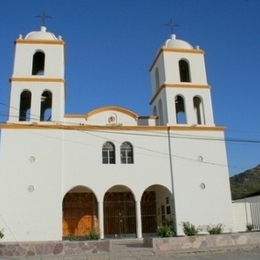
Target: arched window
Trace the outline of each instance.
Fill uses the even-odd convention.
[[[193,100],[194,109],[197,122],[197,124],[205,124],[204,115],[203,106],[202,101],[200,97],[194,97]]]
[[[121,163],[124,164],[133,164],[133,147],[129,142],[125,142],[123,143],[122,144],[120,149],[121,155]]]
[[[155,70],[155,76],[156,90],[158,90],[160,86],[159,74],[159,70],[157,67]]]
[[[179,95],[178,94],[175,98],[175,104],[176,114],[176,118],[177,124],[186,124],[187,122],[186,123],[186,118],[185,107],[184,98]]]
[[[158,104],[159,108],[158,111],[159,109],[159,125],[163,125],[164,120],[163,117],[163,108],[161,98],[159,101],[159,106]]]
[[[45,58],[45,54],[43,52],[39,51],[37,52],[33,55],[32,70],[32,75],[44,75]]]
[[[40,121],[49,121],[51,120],[52,112],[52,93],[49,91],[45,91],[42,93],[41,100],[41,108]]]
[[[19,117],[19,121],[30,121],[30,117],[31,101],[31,92],[27,90],[25,91],[23,91],[20,96],[20,100]]]
[[[102,160],[103,164],[115,164],[115,148],[114,144],[110,142],[107,142],[103,145],[102,150]]]
[[[188,82],[192,81],[190,79],[190,75],[189,66],[188,62],[184,60],[180,60],[179,62],[179,66],[180,80],[182,82]]]

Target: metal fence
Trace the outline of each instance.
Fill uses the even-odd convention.
[[[252,220],[253,230],[260,230],[260,204],[259,202],[257,203],[250,203],[251,216]]]

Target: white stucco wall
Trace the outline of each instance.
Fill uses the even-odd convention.
[[[2,186],[0,192],[0,201],[1,215],[0,226],[4,228],[4,232],[5,236],[4,241],[21,241],[60,240],[62,233],[62,185],[62,132],[58,131],[34,131],[26,130],[22,131],[16,130],[12,130],[8,131],[2,130],[1,137],[1,180]]]
[[[64,68],[65,64],[64,53],[64,46],[62,41],[54,41],[53,40],[54,44],[46,44],[36,43],[32,44],[22,40],[22,43],[16,43],[15,60],[14,66],[13,73],[12,77],[26,77],[31,76],[32,70],[32,58],[36,51],[41,51],[45,53],[45,70],[44,76],[52,78],[64,78]],[[55,44],[58,42],[60,44]]]
[[[168,51],[170,52],[163,52],[164,59],[165,77],[165,82],[169,83],[173,82],[178,83],[180,83],[179,64],[179,60],[183,59],[188,61],[189,66],[190,70],[191,82],[193,84],[203,85],[207,85],[207,81],[205,67],[204,58],[203,53],[176,52],[172,51],[172,52]]]
[[[11,88],[12,94],[10,97],[10,101],[9,114],[8,122],[13,123],[24,123],[24,121],[19,122],[19,115],[21,92],[28,90],[31,92],[32,99],[31,100],[30,121],[26,123],[39,122],[40,120],[41,99],[44,91],[50,91],[52,94],[52,115],[51,120],[59,123],[63,120],[64,116],[65,101],[65,90],[64,83],[58,82],[49,82],[47,86],[45,81],[41,82],[12,82]],[[37,85],[37,87],[34,86]]]
[[[229,185],[226,156],[224,141],[220,141],[223,137],[222,132],[205,132],[204,134],[196,132],[183,132],[177,134],[172,138],[173,178],[175,194],[175,198],[177,217],[177,223],[178,233],[181,234],[182,230],[180,223],[184,221],[188,221],[197,226],[202,226],[211,224],[215,225],[221,223],[225,225],[225,231],[230,232],[233,227],[232,218],[230,189]],[[203,183],[205,185],[205,189],[200,188]],[[219,139],[219,141],[214,141],[214,139]]]
[[[176,215],[176,226],[178,235],[182,234],[181,221],[189,221],[196,225],[202,225],[223,223],[229,231],[232,227],[232,218],[227,169],[221,165],[226,165],[225,149],[222,141],[210,141],[197,139],[199,132],[193,131],[184,132],[180,131],[172,132],[169,141],[167,131],[129,131],[95,130],[91,131],[75,130],[45,130],[46,127],[42,129],[20,130],[2,130],[1,153],[1,179],[4,184],[0,192],[0,196],[7,199],[1,201],[1,215],[5,222],[1,220],[0,226],[5,228],[5,241],[36,240],[60,240],[62,236],[62,200],[67,192],[78,185],[84,186],[93,191],[98,201],[103,201],[105,193],[115,185],[124,185],[133,193],[135,200],[140,201],[143,193],[147,188],[153,185],[161,185],[172,192],[176,203],[170,205],[175,208],[176,212],[172,209],[171,215]],[[107,141],[113,142],[116,148],[116,164],[102,164],[102,145]],[[134,148],[134,164],[120,164],[120,145],[126,141],[130,142]],[[221,137],[220,133],[210,132],[205,132],[204,136]],[[29,186],[34,186],[34,191],[28,191]],[[199,156],[204,157],[202,162],[197,161]],[[201,190],[201,183],[205,184],[206,188]],[[36,159],[32,163],[32,156]],[[161,199],[165,201],[165,195]]]

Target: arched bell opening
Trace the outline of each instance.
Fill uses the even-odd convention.
[[[204,113],[203,103],[201,98],[197,96],[196,95],[193,99],[194,112],[195,112],[196,123],[199,125],[201,125],[205,124],[205,120]]]
[[[182,58],[179,62],[179,67],[180,81],[183,82],[191,82],[190,72],[189,65],[188,61],[187,61],[183,59]]]
[[[46,90],[46,91],[43,92],[41,98],[41,108],[40,121],[51,121],[52,113],[52,94],[51,92]]]
[[[20,100],[19,117],[19,121],[30,121],[30,117],[31,103],[31,92],[27,90],[26,90],[22,92],[20,96]]]
[[[45,63],[45,55],[42,51],[38,51],[33,55],[32,68],[32,75],[44,75]]]
[[[184,97],[180,96],[182,95],[177,95],[175,98],[175,106],[176,116],[176,120],[177,124],[187,124],[186,112],[185,107],[185,102]]]

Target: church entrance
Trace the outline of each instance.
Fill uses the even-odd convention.
[[[98,211],[97,200],[93,192],[87,188],[82,186],[77,186],[66,194],[63,200],[63,237],[66,237],[72,235],[79,237],[83,237],[88,235],[90,231],[98,231]]]
[[[129,189],[123,186],[115,186],[107,192],[104,197],[104,234],[106,238],[112,237],[115,238],[132,237],[136,237],[136,220],[135,201],[133,195]]]
[[[174,204],[173,197],[171,193],[167,188],[160,185],[153,185],[145,190],[142,196],[141,201],[141,208],[142,228],[142,232],[144,236],[152,235],[157,232],[157,227],[163,225],[171,225],[175,230],[175,219]]]
[[[155,191],[145,191],[142,196],[141,203],[142,223],[142,232],[145,233],[155,233],[157,228],[157,224],[156,205],[156,195]]]

